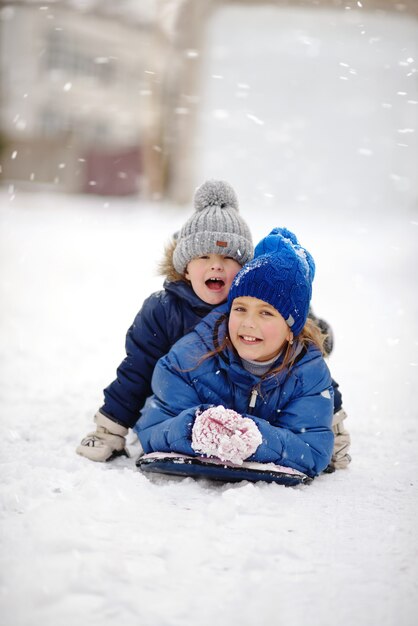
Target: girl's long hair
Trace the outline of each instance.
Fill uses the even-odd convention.
[[[314,320],[308,318],[303,329],[297,337],[295,337],[292,343],[287,342],[282,351],[283,358],[280,364],[275,368],[265,373],[262,378],[273,374],[277,374],[287,369],[291,369],[302,352],[303,352],[311,345],[315,345],[324,356],[326,353],[324,346],[327,336],[321,330]],[[222,357],[223,352],[228,348],[236,352],[228,335],[225,336],[221,343],[219,343],[219,330],[223,322],[228,320],[228,316],[225,314],[218,319],[214,329],[214,344],[215,348],[202,356],[196,366],[200,365],[201,362],[218,354]]]

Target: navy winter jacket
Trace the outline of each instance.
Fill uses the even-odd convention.
[[[166,354],[176,341],[194,328],[197,323],[215,307],[202,301],[195,293],[189,284],[183,281],[173,282],[165,281],[163,290],[153,294],[145,300],[126,336],[126,356],[117,370],[117,378],[104,391],[105,401],[100,410],[106,415],[123,426],[132,427],[140,417],[140,412],[146,400],[151,394],[151,379],[155,365],[159,358]]]
[[[332,454],[334,438],[331,428],[333,412],[333,389],[329,370],[319,350],[313,346],[302,350],[298,362],[289,370],[261,378],[253,375],[244,369],[238,355],[231,349],[199,362],[202,356],[213,350],[216,322],[220,320],[220,309],[217,309],[196,326],[194,331],[177,342],[166,356],[157,363],[152,380],[153,397],[147,403],[136,429],[145,452],[160,451],[172,451],[197,456],[191,445],[191,434],[196,411],[219,405],[230,408],[255,421],[262,435],[262,442],[248,461],[271,462],[297,469],[313,477],[325,469],[329,463]],[[253,412],[248,408],[252,390],[257,390],[258,394]],[[221,334],[226,332],[226,321],[224,316],[220,326]]]

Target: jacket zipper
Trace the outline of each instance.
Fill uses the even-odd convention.
[[[254,407],[255,407],[258,394],[258,392],[256,388],[253,388],[251,392],[251,395],[248,407],[248,413],[251,414],[252,414]]]

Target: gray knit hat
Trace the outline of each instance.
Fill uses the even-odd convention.
[[[180,274],[184,274],[188,264],[192,259],[207,254],[216,254],[233,257],[241,266],[253,258],[253,245],[250,230],[238,211],[238,201],[235,191],[227,182],[210,179],[197,188],[194,197],[195,212],[184,225],[178,233],[176,245],[173,254],[173,264],[176,271]]]

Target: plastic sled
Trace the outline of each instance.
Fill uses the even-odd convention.
[[[276,483],[288,486],[294,486],[302,484],[308,484],[313,481],[309,476],[294,469],[269,463],[265,464],[253,462],[245,462],[240,466],[218,460],[214,458],[198,457],[193,457],[176,453],[153,452],[155,453],[145,454],[136,461],[136,466],[145,474],[157,473],[161,474],[185,477],[202,478],[225,482],[236,482],[240,481]]]

